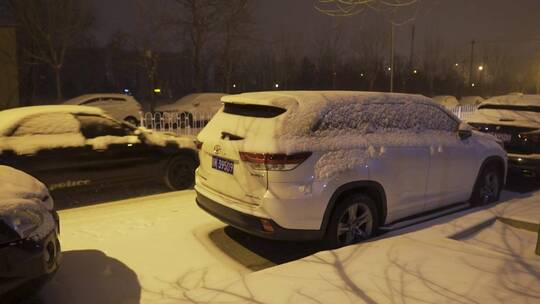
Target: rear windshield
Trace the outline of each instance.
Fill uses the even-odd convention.
[[[535,106],[515,105],[502,105],[487,104],[479,106],[479,109],[490,109],[503,110],[518,111],[533,112],[540,113],[540,106]]]
[[[224,113],[235,115],[251,117],[264,118],[273,118],[278,116],[286,112],[287,110],[279,107],[264,105],[244,104],[224,103]]]

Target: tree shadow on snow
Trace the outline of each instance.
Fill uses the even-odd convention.
[[[137,303],[140,301],[141,289],[136,273],[121,262],[104,254],[103,252],[97,250],[63,251],[63,258],[61,266],[53,279],[45,285],[39,295],[40,303],[46,304],[53,303],[76,303],[80,304],[89,303],[120,303],[124,304]]]

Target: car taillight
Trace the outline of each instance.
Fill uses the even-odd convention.
[[[256,170],[284,171],[285,171],[294,169],[311,156],[313,154],[310,152],[306,152],[291,154],[290,155],[284,154],[251,153],[247,152],[240,152],[240,156],[243,161],[249,163],[252,168]]]
[[[536,131],[532,132],[522,133],[517,136],[524,142],[530,143],[533,144],[540,144],[540,132]]]
[[[203,144],[204,143],[198,140],[195,140],[194,142],[196,146],[197,149],[200,150],[201,150]]]

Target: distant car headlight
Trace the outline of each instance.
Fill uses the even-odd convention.
[[[28,209],[15,209],[5,213],[2,217],[5,224],[7,225],[23,239],[29,237],[43,222],[43,213],[38,210]]]

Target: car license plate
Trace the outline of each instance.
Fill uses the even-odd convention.
[[[212,161],[212,168],[229,174],[233,174],[234,172],[234,162],[229,160],[213,156]]]
[[[507,133],[499,133],[491,132],[493,133],[489,133],[504,142],[506,143],[511,141],[512,137],[512,135]]]

